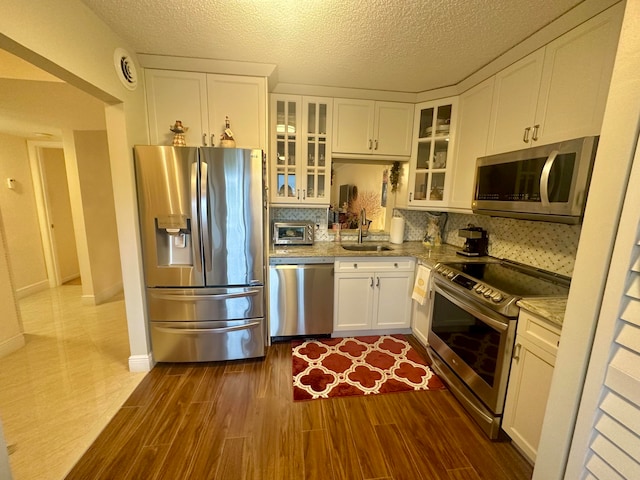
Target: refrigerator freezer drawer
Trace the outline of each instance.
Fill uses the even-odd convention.
[[[204,322],[151,322],[151,335],[154,359],[159,362],[203,362],[242,359],[246,358],[261,357],[265,355],[264,323],[263,317],[245,320]]]
[[[264,317],[264,286],[253,286],[249,287],[215,288],[183,289],[161,288],[147,288],[147,297],[150,321],[178,321],[182,322],[197,321],[235,320]]]

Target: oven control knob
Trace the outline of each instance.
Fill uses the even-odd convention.
[[[449,271],[447,274],[447,278],[452,279],[455,275],[456,274],[452,271]]]
[[[486,289],[486,287],[484,285],[480,284],[475,289],[478,294],[482,294]]]
[[[498,303],[502,301],[503,300],[503,296],[498,292],[495,292],[492,296],[491,298],[494,303]]]
[[[493,290],[489,288],[485,290],[483,294],[485,298],[490,298],[493,293]]]

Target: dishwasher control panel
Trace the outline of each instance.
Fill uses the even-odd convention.
[[[334,264],[334,257],[316,257],[273,257],[269,259],[269,265],[292,265],[315,264]]]

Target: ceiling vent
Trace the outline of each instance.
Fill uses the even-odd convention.
[[[138,80],[136,68],[133,60],[127,51],[121,48],[117,48],[114,53],[114,64],[116,71],[118,77],[125,87],[130,90],[136,90]]]

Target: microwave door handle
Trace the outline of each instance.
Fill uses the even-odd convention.
[[[556,159],[559,153],[559,150],[553,150],[547,159],[543,167],[540,179],[540,185],[541,203],[543,207],[548,207],[550,203],[549,200],[549,186],[550,176],[551,170]]]
[[[192,241],[193,255],[195,262],[196,271],[201,272],[202,270],[200,235],[200,228],[198,218],[198,163],[194,162],[191,166],[191,215]]]
[[[204,255],[204,267],[206,273],[211,270],[212,261],[211,257],[212,253],[209,234],[209,197],[208,174],[208,164],[202,160],[201,164],[200,179],[200,193],[201,215],[201,224]]]

